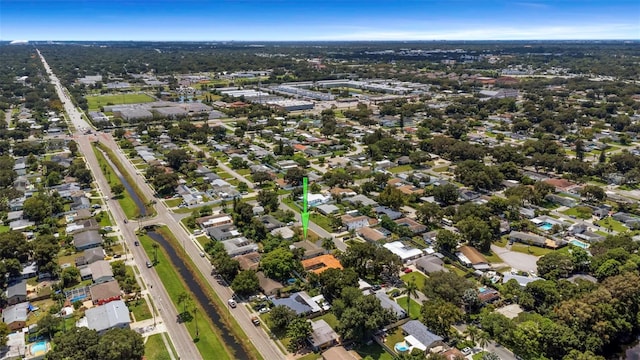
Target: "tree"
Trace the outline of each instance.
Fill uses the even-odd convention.
[[[247,183],[241,181],[238,185],[237,188],[238,192],[242,193],[246,193],[249,189],[249,185],[248,187]]]
[[[483,348],[484,351],[486,351],[486,346],[490,343],[491,339],[490,334],[484,331],[480,331],[477,338],[478,344],[479,345]]]
[[[125,189],[124,185],[120,183],[117,183],[111,186],[111,190],[114,195],[119,196],[125,191]]]
[[[346,267],[348,268],[342,269],[330,268],[320,273],[319,280],[321,293],[325,296],[326,299],[331,300],[342,293],[342,290],[347,287],[354,287],[358,286],[358,273],[352,268]]]
[[[96,359],[115,360],[129,359],[134,360],[142,359],[144,354],[144,342],[142,336],[134,330],[115,328],[108,331],[100,337],[99,343],[97,349],[97,355]]]
[[[37,323],[38,328],[38,332],[47,334],[48,338],[52,340],[53,336],[59,328],[62,320],[61,318],[52,316],[50,313],[47,313],[39,319]]]
[[[433,195],[435,200],[445,205],[452,205],[456,203],[458,199],[459,195],[459,191],[457,187],[453,184],[447,183],[446,185],[435,186]]]
[[[458,222],[456,225],[465,240],[471,245],[483,251],[488,251],[490,248],[491,242],[493,238],[493,234],[491,229],[486,222],[479,218],[472,216]]]
[[[157,192],[160,196],[164,196],[172,194],[178,184],[179,176],[175,173],[167,173],[163,172],[155,176],[152,180],[152,184]]]
[[[238,156],[235,156],[230,159],[229,163],[232,169],[243,169],[248,167],[248,165],[246,161],[242,158]]]
[[[264,271],[265,275],[273,279],[284,280],[288,278],[293,270],[297,270],[300,266],[299,262],[295,258],[292,252],[287,249],[279,248],[270,252],[262,257],[260,264],[261,269]]]
[[[169,166],[175,170],[179,170],[182,165],[190,159],[190,157],[186,150],[180,149],[175,149],[168,152],[165,156],[165,158]]]
[[[430,202],[426,202],[420,206],[417,210],[417,214],[418,220],[426,225],[438,223],[441,219],[442,214],[442,210],[438,204]]]
[[[62,282],[63,287],[66,288],[70,287],[78,283],[80,278],[80,273],[78,269],[79,268],[74,267],[73,265],[62,270],[61,276]]]
[[[234,279],[231,284],[231,288],[237,293],[242,296],[250,295],[256,293],[260,288],[259,280],[254,270],[246,270],[240,272]]]
[[[4,347],[6,344],[7,340],[7,336],[11,333],[11,329],[9,329],[8,325],[3,322],[1,323],[0,324],[0,346]]]
[[[424,289],[426,295],[431,298],[440,299],[458,306],[462,306],[462,295],[466,289],[473,288],[473,286],[469,281],[453,272],[437,272],[432,274],[426,279]]]
[[[407,295],[407,313],[411,314],[410,313],[410,309],[412,298],[417,298],[418,294],[418,287],[415,281],[411,280],[406,283],[402,292],[402,293]]]
[[[403,193],[395,187],[391,185],[387,185],[383,191],[380,194],[378,199],[381,204],[388,206],[393,209],[398,210],[403,204],[404,206],[405,197]]]
[[[293,186],[298,186],[302,184],[302,179],[306,176],[306,172],[302,169],[298,167],[296,167],[288,169],[284,176],[284,180],[289,184]]]
[[[345,340],[361,341],[369,337],[373,331],[377,330],[387,325],[396,319],[395,315],[390,311],[382,307],[379,299],[372,295],[365,296],[356,288],[344,288],[340,299],[334,301],[334,308],[339,319],[340,323],[336,330]]]
[[[473,325],[468,325],[464,332],[464,334],[475,346],[480,330],[477,326]]]
[[[360,277],[365,278],[372,276],[377,277],[382,274],[393,275],[398,273],[402,265],[401,259],[396,255],[392,253],[387,249],[371,243],[363,243],[357,242],[348,247],[347,251],[343,253],[340,260],[343,266],[352,268],[357,272]]]
[[[177,301],[178,304],[183,306],[183,314],[186,314],[188,305],[191,300],[191,296],[186,292],[180,292],[182,293],[178,294]]]
[[[273,212],[278,209],[279,205],[278,193],[274,191],[270,190],[261,190],[258,192],[257,199],[258,203],[262,206],[269,212]]]
[[[449,337],[449,330],[452,325],[462,320],[464,316],[463,311],[457,306],[452,303],[439,299],[433,301],[425,302],[421,312],[422,314],[422,321],[426,326],[437,334],[443,337]]]
[[[273,332],[280,332],[285,330],[288,326],[297,316],[295,311],[283,305],[277,305],[271,309],[270,314],[271,323],[273,327]]]
[[[154,253],[154,259],[153,264],[157,264],[158,262],[157,252],[159,247],[158,243],[154,242],[153,241],[152,246]]]
[[[546,279],[553,280],[563,277],[566,278],[573,270],[573,259],[568,255],[558,252],[551,252],[538,259],[537,264],[538,275]]]
[[[291,352],[295,352],[303,346],[305,341],[311,333],[312,329],[311,323],[307,319],[301,318],[295,318],[288,325],[286,334],[291,340],[287,348],[287,350]]]
[[[270,181],[272,180],[272,176],[267,172],[261,171],[255,171],[251,176],[254,182],[258,183],[261,187],[262,186],[264,182]]]
[[[436,246],[439,251],[450,253],[456,248],[460,240],[460,236],[456,233],[453,232],[446,229],[443,229],[438,232],[436,239]]]
[[[89,359],[120,360],[124,359],[131,360],[141,360],[144,354],[144,343],[141,335],[134,330],[126,329],[111,329],[101,336],[94,330],[83,327],[71,329],[65,332],[58,333],[54,338],[54,342],[56,345],[47,355],[47,360],[82,360]]]
[[[593,185],[585,185],[580,191],[580,195],[585,198],[589,202],[600,202],[604,201],[607,197],[606,193],[602,187]]]

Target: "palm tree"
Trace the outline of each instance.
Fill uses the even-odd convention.
[[[190,299],[190,295],[188,293],[184,292],[183,292],[179,294],[177,300],[178,304],[182,304],[183,306],[183,313],[186,313],[187,309],[187,305]]]
[[[154,264],[157,264],[158,261],[157,256],[157,251],[159,247],[159,246],[155,241],[153,244],[152,242],[152,247],[154,250]]]
[[[464,331],[464,335],[472,341],[475,347],[478,336],[480,331],[477,327],[473,325],[469,325]]]
[[[483,351],[486,351],[486,346],[490,343],[491,339],[491,338],[488,332],[484,331],[479,331],[479,333],[477,335],[478,344],[482,347]]]
[[[418,294],[418,287],[415,281],[411,280],[406,283],[405,288],[403,291],[404,294],[407,294],[407,311],[409,315],[410,313],[410,309],[412,297],[417,298]]]
[[[194,305],[193,308],[193,315],[195,323],[195,330],[196,334],[195,338],[198,339],[199,337],[199,331],[197,321],[197,313],[198,309],[197,306]]]

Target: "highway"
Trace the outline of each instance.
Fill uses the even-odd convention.
[[[142,248],[133,246],[136,237],[135,232],[138,226],[138,222],[123,223],[126,218],[117,201],[110,199],[108,202],[117,225],[122,231],[128,247],[133,250],[134,258],[145,282],[155,285],[151,290],[152,297],[162,304],[162,312],[171,338],[181,359],[202,359],[185,327],[173,321],[166,321],[166,319],[177,319],[177,312],[155,271],[146,267],[147,256]],[[146,220],[140,224],[165,224],[183,246],[186,253],[205,277],[213,289],[224,302],[233,296],[232,290],[219,284],[213,277],[209,276],[213,267],[207,258],[199,256],[200,250],[194,243],[185,229],[173,217],[168,209],[161,201],[155,207],[157,214],[154,218]],[[91,145],[91,140],[96,139],[95,135],[85,135],[84,131],[93,127],[83,120],[81,114],[73,105],[59,81],[52,72],[44,57],[38,52],[46,69],[67,112],[69,119],[75,128],[74,137],[78,143],[79,151],[83,153],[100,189],[106,194],[110,193],[110,189],[106,180],[100,169]],[[251,321],[253,314],[243,305],[231,310],[232,316],[265,359],[286,359],[285,356],[262,328],[254,326]],[[133,178],[137,177],[142,180],[141,175],[121,150],[110,134],[106,133],[97,133],[97,140],[113,150],[127,173]],[[155,199],[155,193],[148,184],[143,181],[137,181],[137,185],[146,200]]]
[[[140,275],[146,284],[149,292],[153,298],[160,314],[163,319],[170,337],[180,359],[202,359],[191,337],[184,326],[177,322],[178,312],[174,306],[155,271],[146,267],[147,256],[142,248],[132,245],[136,238],[135,228],[124,222],[126,217],[117,200],[108,197],[107,205],[111,211],[116,224],[120,229],[125,240],[125,244],[132,252],[134,261],[140,271]],[[93,175],[98,186],[99,192],[106,195],[110,193],[110,188],[106,179],[102,173],[92,148],[91,141],[92,136],[80,133],[80,129],[90,129],[90,125],[83,120],[79,111],[75,108],[70,100],[66,95],[60,81],[52,72],[44,57],[38,52],[59,97],[63,103],[69,120],[75,128],[74,138],[78,144],[79,152],[83,154],[87,165]]]

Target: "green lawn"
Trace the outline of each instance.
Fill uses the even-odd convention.
[[[332,233],[333,229],[331,227],[329,218],[323,215],[313,212],[310,216],[310,220],[325,230]]]
[[[183,200],[180,198],[176,198],[172,199],[164,200],[168,207],[175,207],[181,204]]]
[[[611,229],[618,232],[625,232],[629,230],[629,229],[620,222],[610,217],[603,219],[596,222],[596,224],[606,229]]]
[[[142,103],[151,102],[155,100],[153,98],[145,94],[120,94],[118,95],[110,95],[90,96],[86,96],[87,102],[90,110],[96,110],[103,106],[110,104],[116,105],[119,104],[127,104]]]
[[[419,319],[421,315],[420,313],[421,305],[413,299],[411,299],[411,305],[409,310],[408,307],[408,297],[406,296],[402,296],[404,297],[397,298],[396,301],[405,311],[408,310],[409,314],[412,319]]]
[[[10,229],[11,228],[7,225],[0,225],[0,233],[4,233],[9,231]]]
[[[389,168],[388,171],[395,174],[404,172],[412,170],[412,166],[408,164],[406,165],[402,165],[394,167]]]
[[[148,360],[170,360],[170,356],[169,351],[165,345],[162,338],[163,334],[155,334],[150,336],[149,336],[145,344],[145,358]],[[167,337],[168,341],[171,340]]]
[[[589,219],[591,218],[591,214],[583,212],[579,212],[576,207],[572,208],[571,208],[562,212],[563,214],[571,216],[574,216],[581,219]]]
[[[358,354],[364,358],[368,356],[374,360],[394,360],[394,356],[385,351],[378,343],[372,342],[371,345],[361,345],[355,349]]]
[[[432,170],[435,172],[441,173],[442,172],[447,172],[449,170],[449,166],[445,166],[443,167],[433,168]]]
[[[401,276],[401,279],[406,283],[413,281],[417,286],[419,290],[423,289],[427,278],[423,274],[414,271],[414,272],[409,273]]]
[[[210,242],[212,240],[207,236],[203,235],[201,236],[197,236],[196,239],[200,244],[203,248],[204,248],[206,244]]]
[[[504,261],[498,256],[498,255],[493,252],[489,251],[489,253],[483,253],[483,256],[491,263],[500,263]]]
[[[339,324],[339,322],[336,316],[332,313],[327,313],[319,317],[313,319],[313,321],[317,321],[321,319],[325,320],[333,329],[336,329]]]
[[[238,169],[234,171],[240,175],[245,176],[250,174],[250,169]]]
[[[154,268],[162,282],[172,301],[178,310],[183,309],[178,304],[178,297],[181,293],[185,292],[189,293],[180,276],[171,263],[171,262],[161,246],[158,252],[158,262]],[[232,359],[231,355],[224,345],[222,341],[217,335],[216,330],[210,321],[199,321],[199,339],[196,343],[197,348],[202,355],[207,358],[224,359]],[[152,245],[154,241],[146,235],[139,237],[140,241],[148,256],[152,259],[153,250]],[[187,329],[191,336],[195,339],[195,323],[191,321],[185,323]],[[199,314],[205,313],[200,307]]]
[[[542,256],[554,251],[553,249],[543,248],[536,246],[517,243],[515,243],[511,246],[511,250],[514,251],[532,255],[537,256]]]
[[[320,354],[314,353],[310,353],[297,359],[298,360],[317,360],[322,359],[322,356]]]
[[[149,307],[147,304],[146,299],[142,298],[141,299],[134,301],[129,302],[127,305],[129,309],[134,315],[136,321],[142,321],[147,319],[151,319],[153,317]]]
[[[475,360],[482,360],[484,355],[488,353],[484,351],[481,352],[477,353],[473,355],[472,354],[472,359]]]

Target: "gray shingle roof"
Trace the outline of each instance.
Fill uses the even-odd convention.
[[[443,338],[433,333],[423,324],[417,320],[412,320],[401,326],[401,327],[404,332],[414,337],[424,345],[428,348],[432,346],[435,342],[442,341]]]

